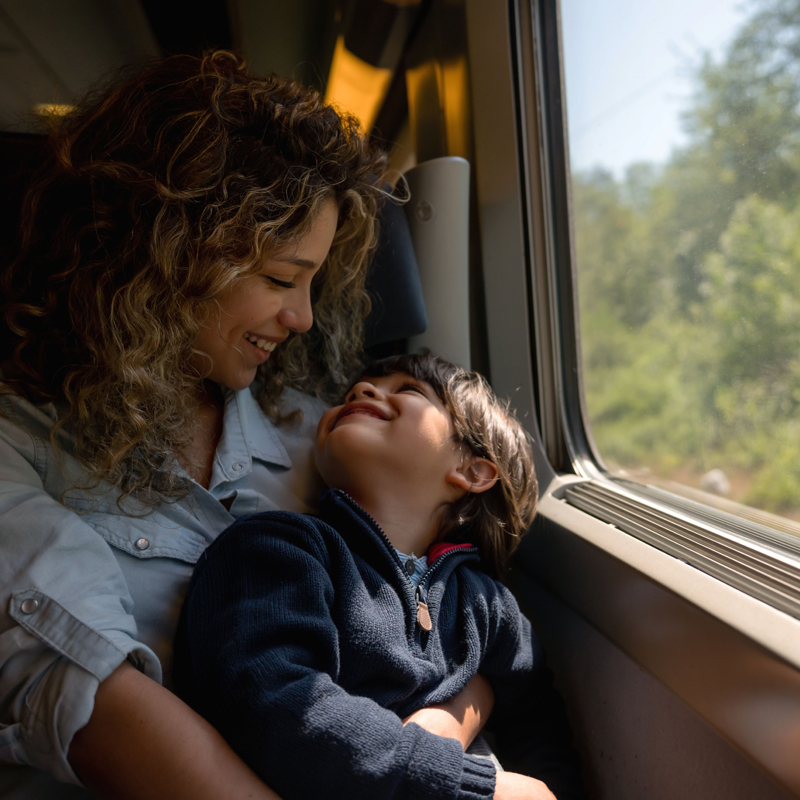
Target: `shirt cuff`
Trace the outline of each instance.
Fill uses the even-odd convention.
[[[461,791],[459,795],[459,800],[486,800],[493,797],[496,783],[496,770],[494,764],[488,759],[465,754],[461,785]]]
[[[21,716],[19,727],[20,735],[16,750],[11,759],[50,773],[57,780],[64,783],[82,785],[68,761],[68,753],[74,735],[88,723],[94,708],[95,697],[100,681],[92,674],[63,658],[58,658],[28,694]],[[119,651],[119,666],[125,659],[125,654]],[[128,660],[135,662],[135,651]]]
[[[68,761],[69,746],[75,734],[89,722],[94,706],[94,699],[99,683],[97,677],[62,658],[57,660],[31,691],[26,701],[20,721],[20,739],[15,760],[49,773],[59,782],[82,785]]]
[[[407,794],[427,800],[439,800],[444,797],[454,800],[487,800],[493,797],[496,784],[496,773],[494,764],[488,759],[464,753],[461,744],[455,739],[435,735],[412,722],[405,726],[405,732],[415,740],[412,755],[406,766]]]
[[[160,683],[162,679],[160,663],[151,649],[139,643],[124,630],[113,630],[101,633],[80,620],[58,602],[44,593],[35,589],[12,594],[9,606],[9,616],[28,632],[58,653],[89,672],[100,681],[104,680],[127,658],[141,671]]]
[[[69,748],[75,733],[87,724],[94,708],[94,700],[99,684],[126,660],[158,682],[161,678],[161,667],[154,653],[121,629],[102,633],[83,623],[52,598],[35,589],[13,594],[9,606],[9,615],[21,626],[3,634],[14,638],[4,645],[15,653],[4,666],[8,680],[19,689],[11,704],[17,721],[7,726],[0,738],[0,761],[29,765],[52,774],[58,781],[81,785],[67,759]]]

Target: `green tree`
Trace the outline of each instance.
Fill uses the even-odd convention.
[[[659,301],[659,292],[654,292],[659,282],[659,265],[652,255],[652,242],[648,212],[652,175],[648,165],[638,165],[632,172],[633,179],[620,187],[610,172],[602,170],[576,176],[573,182],[573,206],[578,223],[575,229],[575,249],[580,272],[579,300],[587,299],[582,310],[599,303],[632,328],[640,327],[652,314]]]
[[[754,195],[740,202],[720,240],[719,250],[708,257],[705,266],[707,281],[703,287],[707,325],[716,340],[718,360],[715,366],[714,411],[718,420],[716,449],[725,453],[725,461],[752,474],[752,486],[743,500],[776,512],[798,507],[800,495],[800,313],[800,208],[791,211]]]
[[[715,248],[738,201],[754,194],[792,207],[800,191],[800,0],[762,0],[727,48],[724,58],[717,63],[707,54],[697,71],[696,89],[691,106],[683,116],[690,144],[675,156],[665,172],[665,183],[671,186],[677,200],[673,213],[666,221],[672,241],[682,241],[674,262],[676,282],[684,308],[698,299],[704,255]]]
[[[719,343],[720,367],[717,377],[723,385],[730,386],[741,380],[757,380],[771,388],[784,388],[785,375],[800,358],[800,210],[789,211],[754,194],[738,204],[725,231],[720,238],[719,250],[709,255],[704,266],[708,279],[701,289],[706,296],[705,308],[709,325]]]
[[[605,461],[615,468],[648,468],[662,477],[719,467],[736,472],[747,486],[743,499],[770,510],[800,509],[800,203],[800,0],[760,0],[720,61],[706,57],[696,70],[696,91],[684,118],[689,141],[665,166],[633,165],[621,182],[602,170],[572,177],[586,403],[595,440]]]

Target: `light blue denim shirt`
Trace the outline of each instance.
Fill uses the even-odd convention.
[[[89,797],[86,791],[54,782],[80,784],[65,758],[73,736],[89,719],[97,686],[126,658],[149,676],[170,686],[172,642],[184,593],[194,564],[209,543],[237,517],[274,508],[306,513],[314,510],[322,485],[313,464],[313,438],[324,405],[299,393],[286,393],[284,409],[302,408],[304,421],[296,426],[274,426],[248,390],[226,393],[222,438],[217,449],[208,490],[193,482],[190,495],[144,516],[126,515],[116,504],[117,494],[105,486],[90,492],[73,487],[82,479],[78,463],[72,456],[54,453],[48,437],[57,413],[52,405],[37,408],[16,396],[2,395],[0,422],[0,799]]]
[[[427,556],[417,557],[413,554],[406,554],[394,548],[406,571],[411,582],[414,587],[418,587],[428,567]],[[413,571],[408,575],[408,563],[413,557]]]

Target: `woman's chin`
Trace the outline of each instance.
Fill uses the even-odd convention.
[[[255,379],[257,368],[252,369],[235,375],[210,375],[208,379],[213,381],[226,388],[232,391],[237,392],[247,388],[252,384]]]

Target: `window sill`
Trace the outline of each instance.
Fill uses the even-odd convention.
[[[681,698],[704,719],[790,791],[800,795],[800,647],[799,620],[569,504],[564,498],[567,487],[576,483],[573,477],[554,480],[541,500],[535,527],[522,546],[516,569],[540,582]]]

